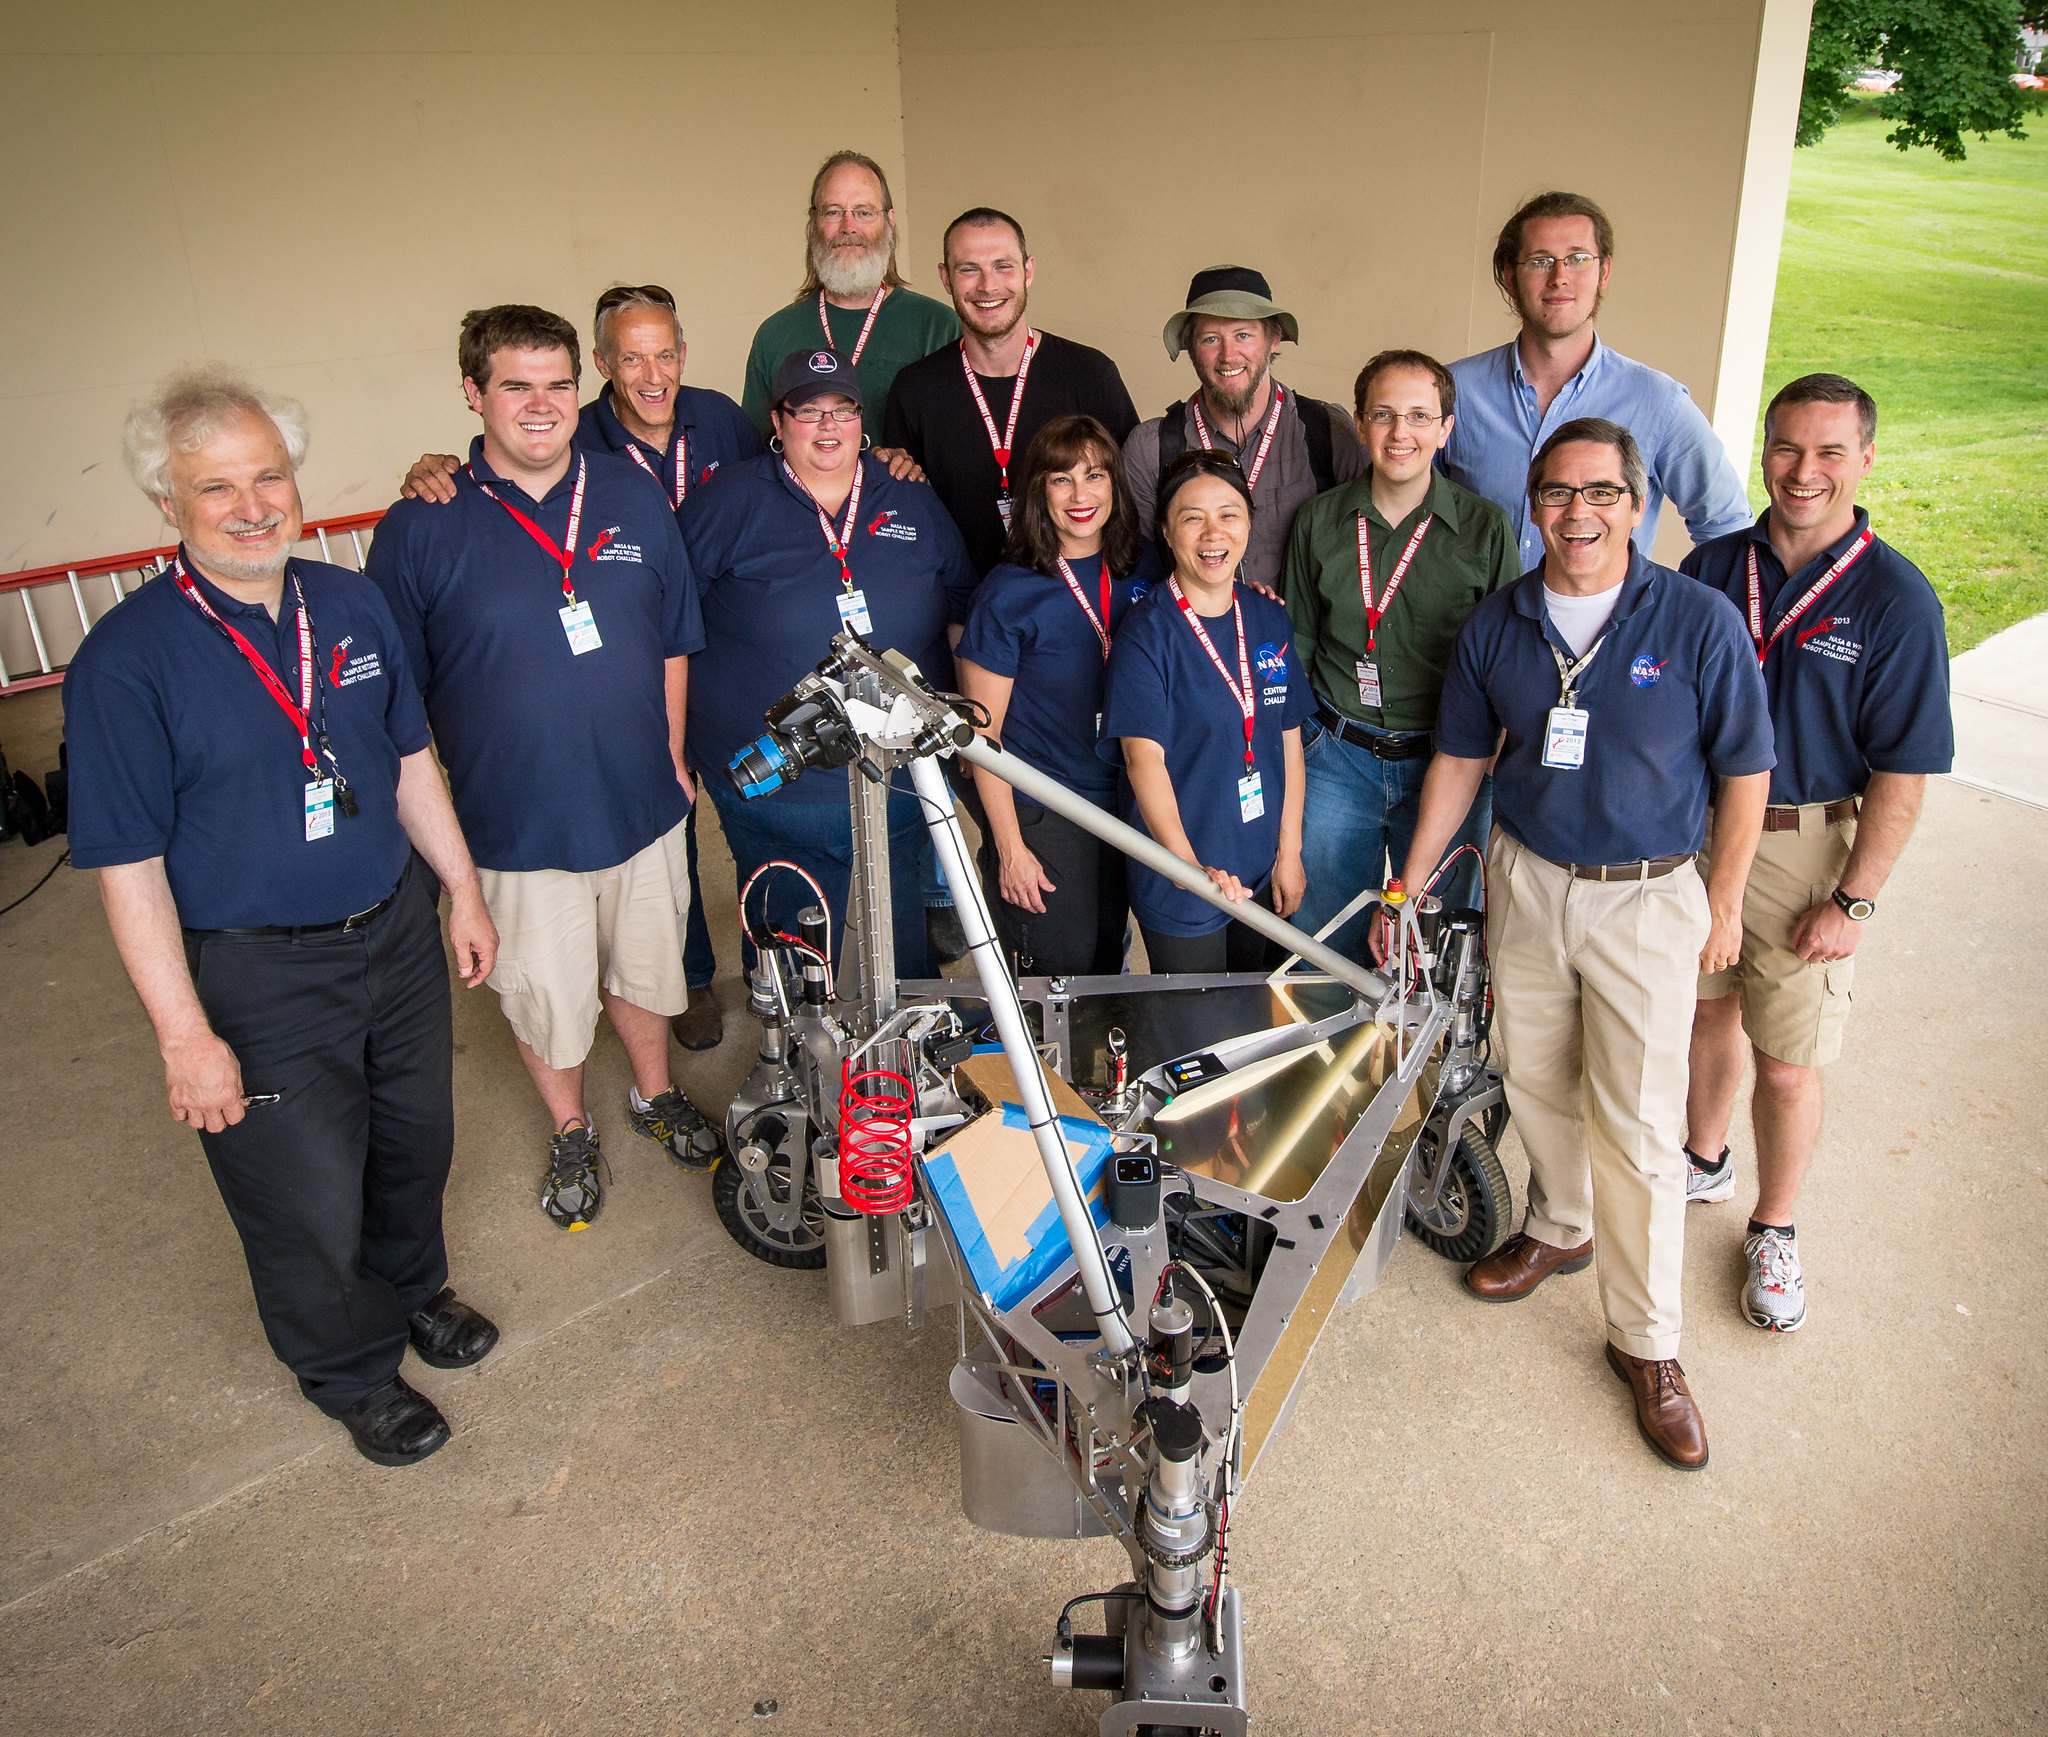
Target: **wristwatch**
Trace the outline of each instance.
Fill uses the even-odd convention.
[[[1866,921],[1874,914],[1876,907],[1874,901],[1866,898],[1853,898],[1847,895],[1838,887],[1832,893],[1833,901],[1850,919],[1859,923]]]

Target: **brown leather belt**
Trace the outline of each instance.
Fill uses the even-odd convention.
[[[1562,864],[1574,878],[1605,882],[1643,881],[1667,876],[1695,860],[1696,852],[1615,864]]]
[[[1786,805],[1773,805],[1766,808],[1762,829],[1766,832],[1798,831],[1802,809],[1798,806]],[[1832,825],[1855,817],[1859,809],[1856,797],[1847,797],[1821,806],[1824,825]]]

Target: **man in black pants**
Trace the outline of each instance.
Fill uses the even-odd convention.
[[[441,884],[451,891],[450,935],[465,981],[474,988],[491,971],[498,946],[389,611],[370,582],[339,568],[292,559],[303,521],[294,474],[306,446],[303,412],[216,371],[177,378],[130,416],[124,443],[132,474],[180,533],[174,566],[110,612],[80,649],[65,682],[75,864],[97,870],[117,948],[158,1035],[173,1117],[195,1128],[243,1244],[266,1336],[309,1400],[344,1424],[364,1456],[387,1467],[417,1463],[450,1438],[440,1411],[397,1374],[407,1343],[432,1367],[467,1367],[494,1347],[498,1329],[449,1290],[440,1208],[453,1145],[450,993],[437,913]]]

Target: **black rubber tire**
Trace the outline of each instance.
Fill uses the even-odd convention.
[[[1506,1241],[1511,1232],[1512,1192],[1491,1140],[1481,1126],[1468,1121],[1461,1133],[1443,1196],[1444,1213],[1437,1225],[1425,1224],[1410,1204],[1406,1212],[1406,1227],[1422,1242],[1449,1260],[1468,1263],[1484,1258]]]
[[[722,1155],[712,1173],[712,1199],[721,1223],[736,1242],[751,1255],[765,1263],[793,1270],[820,1270],[828,1264],[823,1236],[824,1212],[807,1165],[806,1169],[805,1204],[799,1230],[793,1238],[750,1220],[745,1208],[742,1185],[747,1176],[730,1153]],[[770,1175],[779,1173],[787,1186],[788,1162],[778,1161],[770,1165]]]

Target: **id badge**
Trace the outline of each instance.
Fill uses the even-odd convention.
[[[871,633],[872,625],[865,599],[864,589],[843,590],[836,601],[843,628],[864,636]]]
[[[335,828],[335,784],[330,777],[309,782],[304,788],[304,812],[305,840],[310,843],[333,835]]]
[[[1578,769],[1584,766],[1588,730],[1589,714],[1585,709],[1559,706],[1552,709],[1548,715],[1542,766],[1556,769]]]
[[[1379,708],[1383,705],[1380,675],[1375,661],[1361,660],[1355,664],[1360,702],[1363,706]]]
[[[1006,493],[999,495],[996,505],[1006,534],[1012,526],[1013,504],[1011,497]]]
[[[1261,817],[1264,812],[1261,773],[1255,770],[1238,780],[1237,787],[1241,822],[1249,823]]]
[[[562,607],[559,613],[572,654],[578,656],[601,647],[603,641],[595,624],[591,604],[587,599]]]

